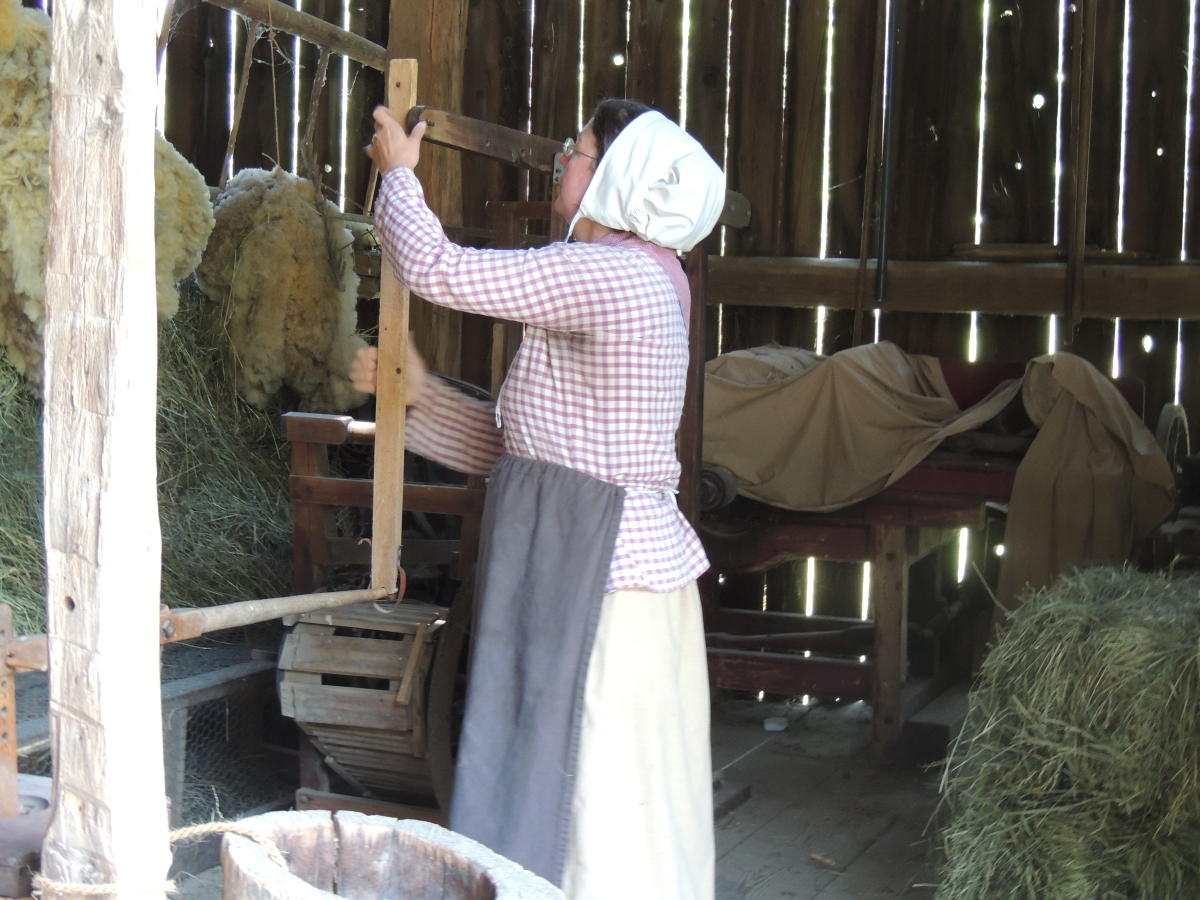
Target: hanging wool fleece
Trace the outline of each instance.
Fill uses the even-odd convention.
[[[13,366],[35,387],[41,380],[44,280],[49,199],[50,64],[50,20],[42,11],[22,8],[18,0],[0,0],[0,339]],[[177,282],[194,271],[213,226],[211,202],[202,176],[160,135],[156,136],[155,168],[156,198],[156,292],[159,317],[170,318],[178,308]]]
[[[196,276],[208,297],[223,303],[231,349],[233,375],[239,394],[255,405],[265,406],[285,387],[296,393],[300,408],[328,411],[346,410],[363,402],[366,397],[352,388],[346,374],[356,353],[366,342],[355,333],[358,278],[353,265],[353,239],[333,204],[319,197],[312,181],[279,170],[244,169],[231,178],[216,201],[216,224]]]

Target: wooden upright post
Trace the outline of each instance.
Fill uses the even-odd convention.
[[[397,586],[397,566],[400,547],[403,488],[405,403],[404,372],[406,361],[409,308],[409,291],[399,282],[385,254],[381,272],[376,413],[377,417],[374,456],[373,522],[371,587],[395,590]],[[392,60],[388,67],[387,105],[395,117],[403,123],[409,109],[416,105],[417,61],[412,59]]]
[[[115,885],[111,897],[160,896],[169,866],[159,676],[160,537],[156,493],[155,423],[157,338],[154,244],[154,143],[156,10],[154,0],[56,0],[53,18],[53,98],[50,149],[50,194],[44,339],[44,516],[50,673],[50,725],[54,764],[54,804],[42,857],[42,876],[53,882]],[[77,892],[46,886],[44,898],[76,897]]]

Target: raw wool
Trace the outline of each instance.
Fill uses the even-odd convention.
[[[937,895],[940,900],[972,900],[995,897],[1065,900],[1080,898],[1168,898],[1200,896],[1200,663],[1200,580],[1098,568],[1074,572],[1035,594],[1010,617],[1001,638],[990,651],[971,694],[967,722],[946,766],[945,795],[951,816],[941,835],[945,853]]]
[[[284,387],[295,392],[301,409],[342,411],[363,403],[364,396],[352,389],[346,374],[356,351],[366,343],[355,333],[358,278],[353,265],[353,239],[331,203],[319,198],[312,182],[279,170],[245,169],[230,179],[216,203],[216,225],[196,275],[203,291],[224,305],[235,381],[241,395],[259,407],[269,404]]]
[[[48,178],[50,107],[50,18],[38,10],[21,8],[17,0],[0,0],[0,91],[0,335],[17,372],[39,378],[41,358],[41,324],[43,315],[45,248],[48,207]]]
[[[41,337],[44,308],[44,280],[49,203],[48,180],[50,115],[50,20],[42,11],[22,8],[15,0],[0,0],[0,81],[0,339],[14,368],[36,386],[41,380]],[[156,135],[156,229],[157,301],[160,318],[169,318],[179,306],[176,282],[193,272],[213,224],[211,204],[202,176],[160,135]]]
[[[178,283],[196,270],[215,222],[209,191],[202,175],[161,135],[156,135],[155,164],[156,289],[159,318],[166,319],[173,317],[179,306]]]

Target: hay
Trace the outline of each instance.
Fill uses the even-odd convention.
[[[198,606],[287,594],[289,585],[291,535],[286,483],[288,465],[285,449],[278,441],[275,414],[254,408],[237,397],[223,368],[221,349],[224,343],[207,319],[212,305],[188,282],[183,283],[178,316],[159,325],[158,493],[162,541],[162,598],[170,606]],[[44,556],[41,520],[40,403],[0,351],[0,453],[6,464],[0,470],[0,600],[13,606],[18,632],[29,633],[44,629]]]
[[[1200,578],[1179,579],[1094,568],[1072,574],[1040,592],[1010,618],[1006,632],[988,656],[972,694],[967,723],[947,765],[944,787],[951,820],[942,835],[945,856],[937,896],[943,900],[1001,897],[1056,898],[1167,898],[1200,896],[1200,586]]]

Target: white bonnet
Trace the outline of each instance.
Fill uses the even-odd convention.
[[[632,232],[645,240],[681,252],[689,251],[712,231],[725,204],[725,175],[697,140],[658,111],[647,111],[634,118],[614,139],[599,162],[568,233],[582,217],[616,230]]]

